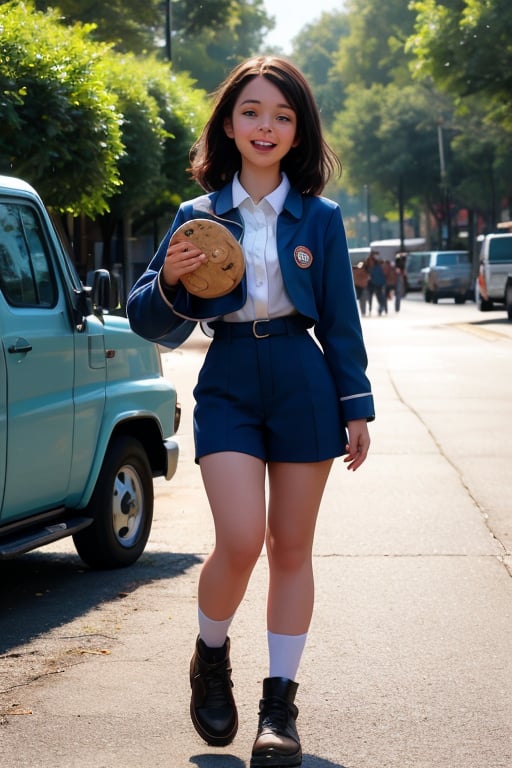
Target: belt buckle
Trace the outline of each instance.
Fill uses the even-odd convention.
[[[271,335],[267,333],[265,334],[259,334],[257,331],[257,324],[260,323],[267,323],[270,321],[265,319],[264,319],[262,320],[254,320],[252,326],[252,332],[254,337],[258,339],[268,338]]]

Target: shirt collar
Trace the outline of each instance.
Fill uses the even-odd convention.
[[[281,213],[283,209],[285,201],[291,186],[286,174],[282,173],[281,182],[277,188],[264,198],[271,206],[277,215]],[[232,186],[233,207],[239,207],[246,200],[251,198],[240,182],[238,173],[236,173],[233,179]]]

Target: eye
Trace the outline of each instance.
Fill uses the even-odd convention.
[[[251,109],[245,109],[244,111],[243,109],[242,115],[246,117],[254,117],[256,114],[255,110]]]

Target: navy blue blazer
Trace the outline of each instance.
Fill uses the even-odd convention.
[[[277,222],[277,243],[279,260],[285,288],[292,303],[300,314],[312,319],[315,333],[331,370],[342,406],[345,421],[363,418],[374,419],[374,407],[370,384],[366,375],[367,359],[363,338],[345,232],[340,209],[336,203],[323,197],[303,195],[291,188]],[[196,218],[211,218],[225,225],[239,241],[243,241],[243,222],[238,209],[233,208],[232,187],[230,183],[220,191],[202,195],[181,205],[173,222],[146,271],[133,286],[128,298],[127,313],[132,329],[140,336],[173,349],[186,340],[198,322],[210,320],[240,309],[246,303],[247,287],[245,275],[237,288],[221,298],[205,299],[189,294],[180,282],[171,303],[161,288],[159,277],[171,235],[183,222]]]

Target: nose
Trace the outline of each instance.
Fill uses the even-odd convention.
[[[258,130],[264,132],[270,132],[271,130],[270,120],[266,117],[262,118],[260,123],[258,127]]]

